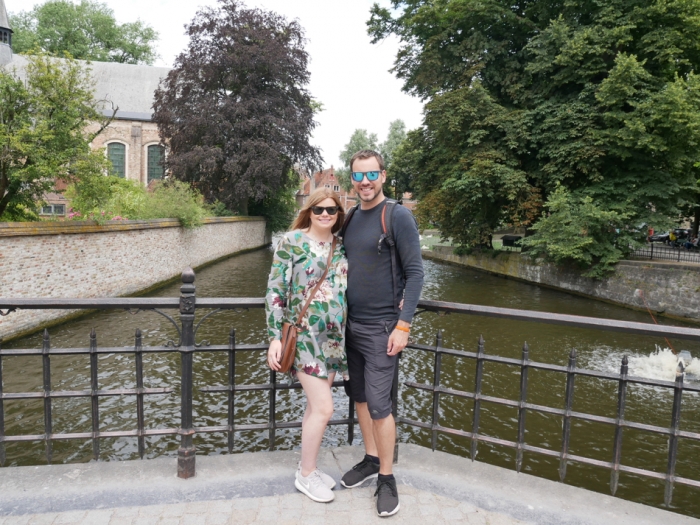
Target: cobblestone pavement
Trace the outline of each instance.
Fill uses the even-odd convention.
[[[277,496],[210,501],[201,501],[183,504],[157,505],[54,513],[32,514],[21,516],[0,517],[0,525],[230,525],[266,524],[285,525],[320,525],[328,523],[355,525],[379,523],[388,524],[430,524],[509,525],[527,523],[501,514],[485,511],[469,504],[404,485],[399,485],[401,511],[389,518],[379,518],[375,512],[374,485],[349,490],[335,488],[336,499],[329,504],[316,503],[300,493],[293,493]]]
[[[533,523],[542,525],[700,525],[700,521],[690,517],[566,485],[409,444],[400,444],[399,463],[394,468],[398,483],[401,507],[397,515],[386,518],[376,516],[374,492],[376,483],[373,479],[365,486],[353,489],[335,488],[335,501],[325,504],[313,502],[294,488],[293,478],[299,459],[299,450],[250,453],[197,457],[196,476],[185,480],[178,478],[175,458],[163,457],[149,460],[0,468],[0,525],[148,525],[291,524],[310,525],[327,523],[437,525],[451,524],[506,525]],[[320,468],[337,480],[365,454],[361,447],[345,446],[321,449],[318,460]]]

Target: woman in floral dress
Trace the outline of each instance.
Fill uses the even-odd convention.
[[[295,477],[295,487],[316,502],[328,502],[334,499],[333,489],[335,480],[317,468],[316,462],[325,428],[333,413],[331,386],[337,372],[347,379],[347,363],[344,338],[346,314],[347,261],[341,243],[337,243],[327,274],[302,320],[298,319],[298,314],[325,269],[334,236],[342,227],[344,212],[338,196],[328,188],[320,188],[312,193],[288,232],[281,239],[275,250],[265,301],[268,332],[271,341],[268,351],[268,364],[274,370],[279,370],[281,355],[281,330],[283,322],[298,323],[302,329],[298,335],[295,360],[292,371],[301,384],[307,397],[307,404],[302,425],[302,450],[301,461]]]

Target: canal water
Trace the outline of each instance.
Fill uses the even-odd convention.
[[[624,355],[630,357],[630,374],[674,380],[676,360],[667,342],[657,338],[454,314],[446,316],[425,313],[416,318],[412,332],[416,343],[433,344],[437,330],[443,330],[443,347],[475,351],[479,336],[483,334],[488,354],[520,359],[523,342],[528,342],[532,361],[567,365],[570,350],[577,350],[579,367],[617,373]],[[649,315],[572,295],[463,268],[426,260],[423,298],[464,303],[571,314],[650,323]],[[94,313],[49,330],[53,347],[88,347],[90,329],[95,328],[99,346],[132,346],[135,329],[141,328],[144,345],[162,345],[177,336],[170,322],[153,312],[129,313],[123,311]],[[197,297],[262,297],[272,257],[272,250],[264,249],[231,258],[196,272]],[[172,394],[146,396],[146,428],[176,428],[179,424],[179,353],[144,355],[145,387],[174,387]],[[198,387],[227,383],[227,356],[205,352],[195,354],[194,420],[197,426],[225,425],[227,417],[226,394],[202,393]],[[400,415],[428,422],[433,411],[430,393],[405,388],[403,381],[431,383],[433,356],[416,350],[406,350],[401,361]],[[258,343],[266,339],[263,311],[218,312],[203,322],[196,339],[226,345],[230,328],[235,327],[238,343]],[[627,396],[626,419],[653,425],[670,427],[673,393],[667,389],[630,385]],[[667,465],[667,439],[663,436],[627,429],[624,433],[622,452],[623,464],[664,473]],[[610,417],[616,417],[617,383],[609,381],[577,377],[573,410]],[[573,420],[569,453],[611,461],[614,430],[610,426]],[[42,391],[41,357],[3,358],[4,392]],[[42,400],[5,401],[6,435],[42,434],[44,426]],[[53,390],[90,389],[89,357],[55,356],[51,360]],[[90,399],[62,399],[53,401],[53,432],[91,432]],[[530,370],[528,402],[558,408],[564,407],[565,374]],[[135,388],[134,355],[116,354],[99,357],[99,389]],[[133,395],[100,399],[100,430],[130,430],[136,427],[136,404]],[[519,395],[519,368],[486,362],[482,393],[517,400]],[[517,409],[482,403],[481,433],[505,439],[517,440]],[[526,443],[559,451],[562,431],[561,417],[528,413]],[[621,473],[618,497],[662,507],[664,483]],[[442,367],[442,385],[459,390],[473,391],[475,361],[444,356]],[[267,392],[247,392],[236,395],[236,420],[238,424],[268,422]],[[609,494],[609,470],[569,463],[565,483]],[[472,401],[442,396],[439,421],[444,426],[471,431]],[[237,355],[237,382],[266,383],[269,377],[263,352],[248,352]],[[43,442],[6,444],[7,466],[45,464]],[[88,441],[55,442],[53,462],[82,462],[91,460],[92,444]],[[101,460],[121,460],[138,458],[136,438],[101,440]],[[676,474],[695,479],[700,468],[700,446],[681,439]],[[522,471],[550,479],[558,479],[558,460],[526,452]],[[278,392],[278,420],[301,419],[304,395],[297,391]],[[671,509],[700,518],[699,490],[676,486]],[[516,458],[513,449],[479,444],[477,460],[513,469]],[[681,429],[700,433],[700,397],[684,392],[681,420]],[[269,445],[266,431],[236,432],[236,451],[266,450]],[[220,454],[227,452],[227,440],[224,434],[196,435],[197,453]],[[178,440],[173,436],[147,438],[146,457],[177,454]],[[468,439],[440,435],[438,449],[468,457],[470,445]],[[400,441],[430,446],[430,432],[400,425]],[[299,446],[300,431],[277,430],[276,447],[287,450]],[[347,427],[337,426],[327,430],[324,446],[347,444]],[[41,348],[41,333],[5,344],[6,348]],[[700,359],[700,345],[671,339],[670,344],[676,351],[687,350]],[[347,417],[347,397],[341,391],[335,392],[336,418]],[[150,296],[178,296],[179,282],[154,291]],[[700,360],[693,360],[688,372],[700,377]]]

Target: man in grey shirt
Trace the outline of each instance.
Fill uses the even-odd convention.
[[[400,510],[396,483],[392,471],[396,433],[395,422],[392,414],[391,389],[399,354],[407,344],[412,320],[423,285],[423,270],[418,230],[411,212],[402,206],[394,205],[390,222],[382,212],[387,205],[382,186],[386,179],[383,157],[375,151],[361,150],[353,156],[350,163],[352,183],[361,201],[347,225],[343,240],[348,260],[348,319],[346,327],[346,346],[350,378],[350,393],[355,402],[366,453],[364,459],[344,475],[341,482],[347,488],[360,486],[367,479],[377,477],[377,513],[381,516],[391,516]],[[391,249],[383,238],[382,219],[385,224],[390,224],[396,248],[395,265],[393,269]]]

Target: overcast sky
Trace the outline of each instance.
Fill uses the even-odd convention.
[[[275,11],[290,19],[297,18],[306,31],[311,77],[309,88],[313,97],[323,103],[325,110],[317,116],[318,125],[311,142],[320,147],[327,167],[341,165],[338,155],[354,130],[360,128],[376,133],[381,141],[385,139],[390,121],[402,119],[409,130],[420,126],[422,105],[418,99],[401,92],[401,82],[390,72],[399,44],[394,38],[372,46],[366,31],[366,23],[373,0],[246,0],[248,7],[260,7]],[[183,26],[191,20],[201,5],[216,6],[216,0],[102,0],[112,8],[119,23],[139,18],[157,30],[160,36],[158,51],[161,58],[155,65],[171,67],[174,59],[188,44]],[[12,13],[29,9],[44,1],[26,0],[5,0],[7,8]]]

